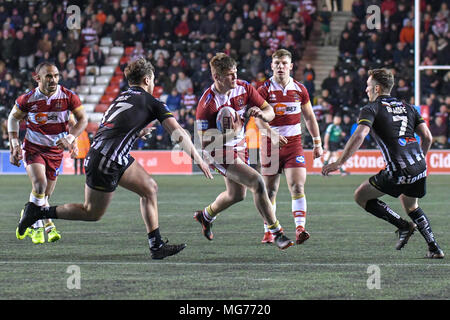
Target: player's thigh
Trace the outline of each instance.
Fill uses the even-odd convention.
[[[419,205],[418,204],[418,198],[406,196],[406,195],[403,194],[399,196],[400,201],[406,213],[409,213],[417,209]]]
[[[31,181],[33,188],[34,191],[38,193],[44,193],[46,189],[47,185],[46,169],[45,164],[38,162],[33,162],[35,163],[27,164],[26,166],[26,170],[27,174]]]
[[[263,177],[267,190],[269,197],[272,202],[276,199],[276,196],[278,192],[280,181],[280,174],[276,174],[274,175],[264,175]]]
[[[139,196],[143,197],[147,197],[152,195],[156,195],[157,191],[157,184],[145,170],[137,161],[134,161],[125,171],[122,175],[119,181],[120,186],[138,194]]]
[[[224,179],[226,187],[226,191],[229,197],[236,201],[236,202],[244,200],[246,196],[247,188],[247,187],[239,183],[234,181],[230,178],[224,177]]]
[[[261,192],[265,187],[264,181],[261,175],[257,171],[246,164],[240,159],[236,159],[236,163],[231,165],[227,169],[227,178],[228,178],[248,188],[254,192]]]
[[[304,186],[306,182],[306,168],[302,167],[295,167],[291,168],[285,168],[284,170],[288,187],[290,191],[291,195],[298,194],[304,194]]]
[[[366,180],[355,190],[354,194],[354,198],[355,200],[361,207],[365,208],[365,206],[368,200],[370,200],[378,198],[386,194],[373,187],[369,181],[370,180]]]

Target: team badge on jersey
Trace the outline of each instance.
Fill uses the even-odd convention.
[[[297,156],[296,158],[296,162],[299,163],[305,163],[305,159],[304,156]]]
[[[408,143],[407,142],[406,139],[402,138],[399,138],[398,141],[399,145],[404,146]]]

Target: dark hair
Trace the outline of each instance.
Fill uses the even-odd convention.
[[[40,63],[36,66],[35,71],[36,72],[34,73],[39,74],[40,70],[44,67],[56,67],[56,65],[48,61],[45,61]]]
[[[125,76],[129,84],[135,85],[139,85],[145,76],[153,77],[155,69],[151,63],[151,62],[142,57],[130,62],[124,71]]]
[[[386,93],[390,93],[394,85],[394,76],[390,70],[383,68],[381,69],[373,69],[368,72],[369,77],[372,76],[372,78],[376,83],[376,84],[381,86],[383,92]]]

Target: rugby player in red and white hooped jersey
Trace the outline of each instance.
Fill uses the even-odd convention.
[[[16,166],[20,166],[20,160],[23,160],[28,175],[32,183],[32,190],[28,200],[39,206],[44,207],[49,206],[48,200],[55,188],[59,169],[62,160],[64,148],[72,152],[75,140],[84,130],[87,125],[87,117],[80,100],[75,93],[58,84],[59,80],[59,69],[51,62],[42,62],[37,66],[35,79],[39,85],[34,89],[18,97],[8,119],[8,130],[10,146],[10,162]],[[44,237],[42,231],[44,227],[47,234],[49,243],[59,240],[61,236],[50,219],[42,221],[37,221],[34,226],[39,232],[31,235],[32,230],[28,229],[23,235],[16,232],[17,239],[22,239],[29,234],[34,243],[43,243]],[[19,123],[22,119],[26,119],[26,134],[22,146],[18,139]],[[68,130],[69,118],[72,112],[77,122]]]
[[[225,180],[226,190],[218,195],[214,201],[202,210],[196,211],[194,217],[202,226],[204,236],[209,240],[213,240],[213,234],[211,230],[212,223],[220,212],[245,198],[247,188],[251,190],[254,196],[254,201],[257,208],[274,237],[276,245],[281,249],[287,248],[294,243],[285,236],[282,228],[273,211],[262,176],[246,163],[246,148],[243,121],[245,115],[261,119],[263,122],[272,120],[274,116],[273,110],[270,106],[258,93],[252,85],[244,81],[237,79],[236,61],[223,53],[217,53],[210,61],[211,72],[214,83],[203,94],[197,107],[196,124],[203,150],[210,150],[209,154],[214,159],[210,166],[223,175]],[[234,129],[224,133],[218,134],[216,123],[217,112],[224,106],[232,107],[239,114],[234,123]],[[211,148],[211,144],[215,144],[215,148]]]
[[[276,117],[268,123],[258,120],[256,122],[262,133],[266,132],[270,134],[262,138],[261,149],[261,174],[263,175],[274,212],[276,212],[276,198],[280,181],[280,173],[284,170],[291,197],[291,207],[296,226],[296,243],[301,244],[311,236],[305,229],[307,207],[304,187],[306,180],[306,169],[301,137],[301,115],[303,114],[307,128],[313,139],[314,146],[313,153],[314,159],[320,157],[323,153],[318,123],[315,117],[307,90],[303,85],[291,77],[290,73],[293,68],[292,57],[291,53],[283,48],[273,52],[271,67],[274,75],[258,88],[258,92],[272,105]],[[279,151],[278,163],[274,164],[270,161],[273,157],[270,150],[274,150],[274,145],[279,145]],[[262,243],[273,243],[273,238],[265,225],[265,232]],[[270,139],[279,135],[279,139]]]

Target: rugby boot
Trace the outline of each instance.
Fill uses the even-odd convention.
[[[44,230],[44,228],[42,227],[38,227],[40,228],[35,229],[33,233],[31,238],[33,243],[36,244],[40,244],[45,243]]]
[[[167,241],[163,243],[160,247],[156,249],[150,248],[151,256],[152,259],[156,259],[158,260],[163,259],[166,257],[174,255],[178,253],[183,250],[186,246],[186,244],[173,245],[169,245],[167,239]]]
[[[278,248],[282,250],[286,249],[291,246],[294,245],[294,242],[289,239],[284,233],[281,229],[280,231],[279,231],[274,234],[275,236],[275,237],[274,241]]]
[[[310,238],[310,234],[305,230],[303,226],[298,226],[296,229],[296,244],[301,244],[303,243]]]
[[[445,255],[444,254],[443,250],[437,245],[435,245],[435,248],[430,248],[430,246],[426,255],[425,258],[432,259],[443,259]]]
[[[395,232],[399,234],[398,235],[399,239],[395,247],[397,251],[398,250],[401,250],[407,243],[409,239],[414,232],[416,228],[416,224],[415,224],[412,222],[408,222],[408,224],[405,228],[399,229]]]
[[[61,239],[61,235],[56,229],[56,227],[54,227],[48,232],[47,236],[48,238],[48,242],[55,242]]]
[[[266,232],[265,232],[262,241],[261,239],[261,243],[273,243],[274,241],[274,237],[272,233],[268,231]]]
[[[39,215],[41,207],[38,206],[31,202],[27,202],[24,208],[21,212],[21,216],[19,221],[18,226],[16,229],[16,237],[20,240],[24,239],[27,234],[27,229],[33,225],[36,221],[40,219]]]
[[[211,230],[212,226],[212,222],[207,222],[203,215],[203,211],[196,211],[194,215],[194,219],[198,221],[202,226],[202,232],[205,237],[209,240],[213,240],[214,236]]]

